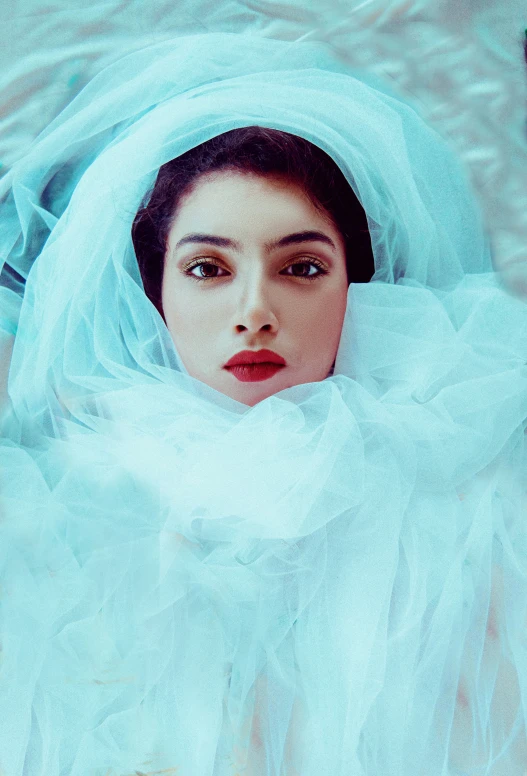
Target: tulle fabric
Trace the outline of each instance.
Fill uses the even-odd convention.
[[[527,319],[526,306],[506,293],[492,271],[486,235],[464,175],[447,148],[408,105],[359,74],[347,72],[322,47],[219,34],[184,38],[134,54],[101,74],[50,127],[6,182],[1,233],[6,257],[2,303],[5,337],[15,337],[3,418],[1,528],[2,628],[0,767],[7,776],[122,776],[163,773],[186,776],[523,776],[527,759],[525,716],[527,700],[527,558],[526,517]],[[328,151],[343,169],[367,212],[377,269],[370,284],[352,284],[333,377],[288,389],[249,409],[186,375],[165,325],[144,294],[130,237],[132,219],[160,164],[224,130],[255,123],[300,134]]]

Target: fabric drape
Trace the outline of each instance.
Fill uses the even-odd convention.
[[[366,73],[349,70],[324,46],[218,33],[177,38],[127,56],[98,75],[55,120],[1,183],[0,325],[5,343],[13,342],[2,420],[0,534],[2,660],[0,666],[0,772],[13,776],[126,776],[134,774],[297,776],[523,776],[527,760],[525,713],[527,706],[527,542],[526,533],[527,307],[504,290],[492,267],[488,236],[465,172],[446,142],[425,124],[414,107]],[[334,374],[324,381],[292,387],[248,408],[187,375],[162,318],[144,293],[131,238],[132,221],[162,164],[221,132],[254,124],[292,132],[323,148],[339,165],[367,213],[376,270],[369,284],[351,284]]]

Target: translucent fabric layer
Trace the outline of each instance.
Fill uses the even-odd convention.
[[[2,477],[0,540],[2,627],[0,767],[7,776],[123,776],[159,773],[202,776],[523,776],[527,759],[525,712],[527,701],[527,542],[526,531],[527,307],[504,292],[492,270],[487,237],[463,171],[440,138],[427,128],[413,108],[363,74],[347,72],[322,47],[217,34],[183,38],[134,54],[102,73],[49,128],[4,182],[1,316],[6,340],[14,338],[0,454]],[[367,213],[377,270],[370,284],[351,284],[334,376],[320,382],[294,386],[249,409],[185,374],[163,320],[144,294],[130,235],[132,221],[161,164],[223,131],[255,124],[286,130],[322,146],[342,168]]]

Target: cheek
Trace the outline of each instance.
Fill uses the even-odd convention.
[[[222,306],[214,303],[199,289],[189,288],[187,283],[183,286],[177,283],[168,284],[163,288],[162,299],[164,313],[167,326],[176,345],[187,350],[197,346],[202,350],[210,342],[214,333],[220,330],[222,318]]]
[[[318,348],[322,347],[330,349],[337,346],[339,341],[346,309],[347,295],[347,288],[344,294],[340,289],[334,293],[330,295],[324,300],[323,304],[318,304],[309,317],[309,324],[305,326],[306,320],[304,316],[304,324],[303,329],[306,341],[310,343]]]
[[[340,339],[340,334],[341,334],[347,307],[348,286],[346,286],[345,294],[341,292],[335,302],[331,319],[332,325],[336,332],[338,339]]]
[[[192,303],[192,295],[188,293],[188,289],[182,288],[176,275],[174,278],[168,270],[163,281],[162,292],[162,304],[167,322],[175,329],[180,330],[184,329],[186,324],[193,323],[192,318],[197,316],[198,311],[195,304]]]

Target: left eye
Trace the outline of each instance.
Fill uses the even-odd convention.
[[[301,262],[296,262],[290,265],[282,271],[286,274],[290,274],[295,277],[311,278],[326,273],[319,265],[309,261],[303,261]],[[290,273],[286,271],[290,270],[290,269],[294,271]]]

